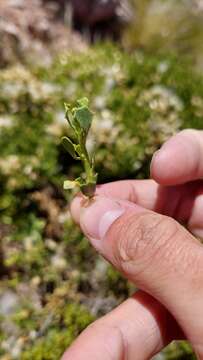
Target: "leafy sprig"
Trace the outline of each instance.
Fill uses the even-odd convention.
[[[67,152],[76,160],[80,160],[84,166],[85,175],[78,178],[73,181],[68,180],[64,182],[64,189],[73,189],[77,187],[80,188],[83,194],[89,197],[93,196],[95,192],[97,179],[97,175],[94,169],[94,159],[88,152],[86,145],[87,137],[92,123],[93,115],[89,108],[89,100],[86,98],[82,98],[77,101],[77,105],[73,107],[65,102],[66,118],[75,135],[75,143],[70,138],[66,137],[62,137],[62,143]]]

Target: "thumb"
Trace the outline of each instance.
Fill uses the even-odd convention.
[[[97,196],[94,199],[80,207],[80,226],[97,250],[127,277],[142,289],[149,293],[167,307],[176,319],[195,348],[201,359],[203,359],[203,309],[202,305],[203,291],[203,253],[201,244],[177,222],[170,218],[144,209],[128,202],[106,198],[102,196]],[[71,209],[74,213],[74,201]]]

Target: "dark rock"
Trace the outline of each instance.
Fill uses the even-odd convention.
[[[132,20],[132,13],[130,5],[128,0],[59,0],[56,2],[60,5],[59,13],[63,16],[68,13],[72,12],[72,19],[74,28],[82,32],[87,34],[89,32],[90,36],[93,41],[95,37],[111,37],[117,39],[119,36],[124,25]],[[53,2],[57,0],[43,0],[46,2]]]

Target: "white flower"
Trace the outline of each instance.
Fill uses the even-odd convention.
[[[61,269],[61,271],[65,269],[66,269],[67,265],[67,263],[66,259],[62,257],[59,255],[56,255],[52,256],[51,260],[52,266],[56,268],[56,269],[60,271]]]
[[[101,109],[105,108],[106,104],[106,97],[104,96],[96,96],[94,100],[94,107],[99,110],[103,110]]]
[[[13,119],[11,117],[5,116],[4,117],[0,117],[0,127],[4,127],[6,128],[11,127],[13,123]]]
[[[8,175],[14,171],[18,170],[20,167],[21,166],[20,161],[18,156],[14,155],[10,155],[2,159],[0,159],[0,168],[6,176],[7,175]]]
[[[165,61],[163,61],[159,63],[157,69],[159,73],[165,73],[169,68],[169,62]]]

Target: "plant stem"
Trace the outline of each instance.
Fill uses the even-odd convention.
[[[82,136],[79,137],[79,142],[81,153],[81,160],[83,164],[85,171],[86,175],[86,179],[87,183],[95,183],[95,177],[94,170],[91,164],[88,152],[87,153],[86,146],[85,147],[84,142]]]

